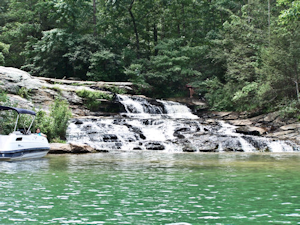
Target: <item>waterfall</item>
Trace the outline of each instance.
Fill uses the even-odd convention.
[[[194,119],[198,119],[198,116],[195,115],[191,113],[190,109],[186,106],[176,102],[171,101],[167,101],[159,100],[157,101],[163,104],[166,111],[168,115],[172,118],[177,118]]]
[[[221,121],[216,121],[214,124],[204,120],[193,114],[187,106],[175,102],[160,100],[156,100],[135,96],[117,95],[116,99],[123,106],[126,111],[116,116],[106,117],[91,117],[76,118],[71,120],[67,130],[67,142],[85,143],[99,150],[122,150],[126,151],[139,150],[154,150],[174,152],[211,152],[234,151],[252,152],[259,151],[284,152],[298,150],[297,146],[290,142],[280,141],[276,141],[266,138],[240,134],[235,132],[236,127]]]
[[[242,149],[246,152],[251,152],[255,151],[255,148],[248,142],[244,139],[243,138],[241,134],[235,132],[236,127],[232,125],[228,124],[223,121],[220,121],[221,126],[222,128],[217,132],[221,133],[225,132],[223,133],[227,135],[228,136],[233,136],[238,138],[239,142],[241,145]],[[221,149],[220,149],[221,151],[223,150]]]
[[[144,115],[142,116],[147,117],[148,115],[159,114],[164,114],[164,112],[163,105],[154,105],[150,103],[147,99],[140,97],[131,97],[123,95],[118,95],[116,96],[118,100],[124,107],[127,115],[136,116],[139,114],[140,115]]]

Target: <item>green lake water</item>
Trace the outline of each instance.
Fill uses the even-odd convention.
[[[233,154],[209,154],[146,152],[116,152],[81,155],[49,155],[43,159],[12,162],[0,162],[0,224],[179,224],[300,224],[300,154],[293,153],[287,154],[280,153],[256,154],[237,153]]]

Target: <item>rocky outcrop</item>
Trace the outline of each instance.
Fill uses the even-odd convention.
[[[133,92],[132,83],[128,82],[104,82],[82,81],[57,79],[38,77],[34,77],[24,71],[14,68],[0,66],[0,89],[7,93],[12,103],[20,107],[40,109],[45,111],[49,111],[52,104],[57,97],[60,97],[68,102],[72,111],[73,117],[82,116],[90,116],[99,115],[99,112],[95,112],[88,109],[85,104],[85,100],[81,97],[77,95],[77,91],[84,90],[92,92],[99,91],[104,92],[110,95],[114,93],[108,90],[117,88],[126,90],[128,92]],[[117,107],[114,103],[105,99],[97,99],[97,101],[101,103],[98,110],[104,112],[109,108]]]
[[[51,143],[50,145],[50,149],[49,153],[52,154],[63,154],[67,153],[78,154],[89,153],[93,153],[97,152],[95,149],[88,145],[84,144],[76,144],[72,143],[68,144],[56,143]]]
[[[37,90],[42,87],[43,83],[39,80],[32,77],[31,75],[24,71],[14,68],[4,67],[0,66],[0,81],[1,79],[0,85],[1,89],[2,89],[8,92],[8,93],[17,94],[20,87],[25,87],[32,90]]]
[[[246,113],[228,112],[205,112],[198,115],[203,118],[208,118],[214,120],[223,120],[237,127],[235,132],[243,134],[258,136],[263,136],[277,139],[282,140],[290,140],[296,143],[296,144],[300,144],[300,123],[295,119],[284,119],[280,116],[280,112],[274,112],[257,116],[250,117],[252,116]]]
[[[118,111],[119,104],[103,99],[96,99],[101,103],[97,111],[92,111],[87,108],[85,104],[85,99],[76,94],[81,90],[86,90],[91,92],[98,91],[113,95],[111,91],[115,88],[123,89],[130,93],[134,93],[132,83],[128,82],[104,82],[82,81],[35,77],[19,69],[3,67],[0,66],[0,90],[4,90],[7,94],[11,103],[20,107],[32,109],[49,111],[54,99],[59,96],[68,102],[72,111],[73,117],[106,116],[112,115],[111,111],[114,107]],[[186,104],[196,112],[204,124],[211,125],[216,125],[218,120],[224,120],[237,127],[236,132],[241,134],[263,136],[284,140],[290,140],[300,145],[300,123],[294,119],[284,120],[280,117],[279,112],[270,113],[265,115],[252,116],[248,113],[203,111],[208,106],[201,100],[193,98],[177,98],[175,99],[168,99]],[[196,148],[208,153],[221,147],[227,151],[232,151],[226,144],[226,140],[223,141],[223,146],[219,146],[216,141],[222,137],[205,136],[201,135],[200,139],[205,142],[205,145],[192,146],[189,142],[184,143],[184,151],[193,152]],[[57,152],[80,153],[94,151],[90,149],[84,150],[85,147],[70,144],[60,145],[53,145],[50,152]],[[179,140],[186,141],[185,137],[185,133],[190,131],[181,129],[175,130],[174,135]],[[163,150],[162,146],[154,142],[147,145],[147,149]],[[145,138],[141,132],[128,125],[128,129],[135,132],[144,140]]]

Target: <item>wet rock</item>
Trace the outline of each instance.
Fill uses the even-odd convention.
[[[244,139],[249,143],[258,151],[264,152],[268,152],[269,151],[269,147],[265,141],[261,141],[261,139],[258,139],[254,137],[248,136],[243,136],[243,140]]]
[[[219,138],[219,145],[220,150],[225,151],[232,151],[243,152],[244,150],[238,138],[234,137],[229,138],[227,137],[223,137]]]
[[[184,152],[197,152],[197,149],[194,147],[183,147],[182,150]]]
[[[205,134],[207,135],[199,136],[198,136],[199,138],[195,140],[196,145],[199,152],[214,152],[218,151],[219,145],[219,138],[217,136],[209,134]]]
[[[112,134],[105,134],[107,135],[103,135],[103,141],[106,142],[118,142],[118,137],[116,135]]]
[[[52,154],[56,154],[73,153],[79,154],[84,153],[92,153],[96,152],[96,150],[90,146],[86,144],[78,144],[72,143],[68,144],[56,143],[51,143],[50,145],[50,149],[49,153]]]
[[[165,147],[162,143],[158,142],[148,142],[150,143],[146,143],[145,146],[147,150],[164,150],[165,148]]]
[[[186,137],[184,135],[179,132],[175,132],[174,131],[173,136],[179,138],[179,139],[183,139]]]
[[[210,113],[213,113],[211,114],[218,117],[223,118],[230,115],[232,112],[220,112],[214,111]]]
[[[146,137],[140,129],[131,125],[127,123],[122,124],[129,128],[129,132],[130,131],[137,134],[141,139],[145,140],[146,138]]]
[[[242,127],[238,127],[236,130],[237,133],[245,134],[246,135],[250,135],[259,136],[267,133],[266,129],[258,127],[254,127],[244,126]]]
[[[174,131],[173,136],[179,138],[179,139],[183,139],[186,137],[182,134],[180,133],[183,132],[189,132],[190,130],[190,128],[182,127],[184,128],[179,128]]]
[[[78,125],[83,124],[83,121],[78,119],[75,119],[74,124]]]
[[[183,132],[191,131],[190,130],[190,128],[182,127],[183,128],[179,128],[174,131],[174,133]]]

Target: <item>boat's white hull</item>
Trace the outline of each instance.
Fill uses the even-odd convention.
[[[45,137],[34,134],[26,135],[22,134],[19,132],[15,132],[9,135],[0,135],[0,160],[15,160],[35,158],[39,158],[43,157],[47,154],[50,149],[49,143]]]

